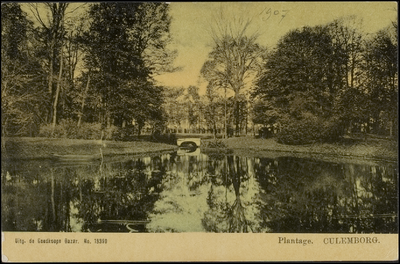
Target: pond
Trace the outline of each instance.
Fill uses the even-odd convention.
[[[118,161],[75,162],[31,161],[2,162],[2,231],[79,232],[224,232],[291,233],[398,233],[397,197],[397,163],[372,161],[350,162],[335,162],[312,158],[259,156],[250,157],[235,155],[208,155],[196,150],[128,158]]]

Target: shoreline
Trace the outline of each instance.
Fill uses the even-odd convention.
[[[15,138],[5,138],[5,152],[2,145],[2,160],[29,159],[54,159],[53,154],[64,155],[96,155],[100,154],[100,148],[104,157],[117,156],[129,156],[170,152],[177,150],[179,146],[156,142],[146,141],[131,141],[127,142],[73,139],[37,138]],[[373,160],[398,161],[397,145],[399,143],[395,140],[362,140],[351,144],[335,143],[318,143],[307,145],[286,145],[278,143],[273,139],[257,139],[253,137],[236,137],[221,140],[226,144],[227,148],[232,150],[234,154],[256,156],[262,154],[269,154],[272,156],[306,156],[311,157],[315,156],[328,158]],[[208,149],[201,146],[200,149],[204,150]]]
[[[5,141],[5,153],[2,145],[2,160],[28,160],[53,159],[56,157],[52,154],[63,155],[83,155],[94,156],[102,154],[104,157],[117,156],[131,156],[147,154],[151,155],[151,154],[174,151],[179,147],[163,143],[144,141],[131,141],[127,142],[119,141],[109,141],[74,139],[38,138],[24,138],[7,138]]]
[[[337,158],[352,158],[370,160],[375,160],[398,161],[398,143],[396,140],[378,139],[371,139],[355,140],[351,142],[347,141],[331,143],[317,143],[305,145],[286,145],[278,143],[273,138],[267,139],[257,139],[253,137],[234,137],[221,140],[226,144],[227,148],[233,149],[235,153],[240,153],[243,155],[253,155],[264,152],[277,153],[283,154],[285,156],[295,156],[300,154],[310,156],[323,156]]]

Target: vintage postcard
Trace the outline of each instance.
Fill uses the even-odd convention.
[[[398,261],[398,2],[93,2],[87,3],[65,2],[40,3],[4,2],[1,7],[1,207],[2,261],[10,262],[225,261]]]

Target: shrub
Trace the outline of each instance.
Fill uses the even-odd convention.
[[[304,115],[302,119],[288,118],[281,120],[282,127],[280,132],[278,133],[277,138],[279,143],[294,145],[307,144],[316,142],[335,141],[343,135],[343,129],[342,122],[337,118],[332,118],[328,120],[309,114],[310,115]]]
[[[52,133],[52,124],[44,124],[46,125],[42,125],[40,128],[39,136],[41,137],[58,138],[66,138],[66,134],[65,129],[63,126],[56,125],[54,131],[54,133]]]
[[[278,142],[280,143],[294,145],[308,144],[312,143],[321,139],[323,131],[323,122],[318,117],[314,116],[306,116],[300,120],[293,118],[284,118],[281,122],[281,129],[277,136]]]
[[[108,140],[112,140],[118,138],[119,136],[119,130],[117,126],[111,125],[111,126],[104,129],[103,131],[103,135],[102,139]]]
[[[156,131],[152,136],[152,140],[157,142],[169,144],[176,145],[177,141],[177,138],[175,133],[161,133],[158,131]]]
[[[205,142],[204,146],[207,148],[227,148],[227,146],[222,140],[218,139],[216,139],[209,141]]]
[[[81,139],[100,139],[101,137],[101,124],[99,123],[82,123],[77,133],[76,138]]]
[[[228,155],[233,153],[233,150],[228,148],[227,146],[222,140],[218,139],[215,139],[210,141],[206,141],[203,145],[202,152],[208,155],[210,158],[219,160]]]
[[[78,133],[79,127],[78,129],[76,121],[70,119],[64,119],[66,120],[62,120],[58,125],[58,127],[61,127],[65,133],[64,137],[68,138],[72,138],[74,139],[78,138],[79,131]]]
[[[339,140],[344,134],[345,132],[345,125],[343,121],[343,120],[334,117],[324,123],[324,129],[323,134],[321,140],[323,141],[330,142]]]
[[[101,139],[101,123],[82,123],[78,129],[77,125],[75,120],[69,119],[65,119],[67,120],[62,120],[59,124],[55,126],[54,132],[52,135],[52,124],[48,124],[41,126],[39,136],[45,137],[58,138],[82,139]]]
[[[130,141],[137,140],[136,136],[135,136],[137,132],[136,131],[134,126],[127,126],[123,128],[118,128],[118,131],[115,132],[114,137],[113,139],[121,141]]]

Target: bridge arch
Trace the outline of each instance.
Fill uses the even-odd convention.
[[[177,140],[177,145],[180,147],[200,147],[201,142],[200,138],[182,138]]]

